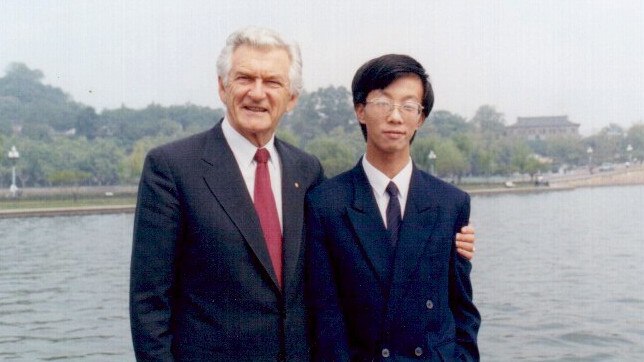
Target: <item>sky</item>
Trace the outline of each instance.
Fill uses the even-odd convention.
[[[99,0],[1,0],[0,5],[0,77],[11,62],[20,62],[45,74],[44,83],[63,89],[74,100],[101,110],[122,107],[143,108],[152,103],[169,106],[189,103],[216,108],[222,106],[217,93],[216,59],[230,33],[247,25],[270,27],[300,44],[304,62],[303,76],[305,90],[312,91],[332,85],[349,87],[357,68],[369,59],[388,53],[408,54],[420,61],[429,72],[436,96],[435,110],[446,110],[470,119],[481,105],[490,105],[503,114],[507,125],[515,123],[517,117],[567,115],[572,122],[579,123],[581,134],[589,135],[614,122],[624,128],[644,122],[644,0],[510,0],[436,1],[428,0],[370,1],[250,0],[243,1]]]

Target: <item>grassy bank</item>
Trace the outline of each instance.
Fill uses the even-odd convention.
[[[97,207],[103,206],[126,205],[134,205],[136,201],[136,195],[119,195],[107,197],[105,196],[68,196],[59,195],[61,196],[45,198],[44,197],[34,198],[8,198],[0,199],[0,210],[40,209],[57,208],[67,208],[92,206]]]
[[[22,196],[15,198],[10,198],[7,194],[0,198],[0,216],[21,213],[21,211],[37,213],[38,210],[48,210],[52,212],[57,209],[76,209],[80,212],[94,212],[98,209],[126,210],[131,213],[136,202],[136,186],[107,186],[101,187],[47,188],[22,190]],[[581,187],[590,187],[618,185],[644,184],[644,166],[638,166],[607,173],[589,174],[559,178],[550,182],[550,187],[537,186],[529,182],[517,182],[510,188],[501,183],[461,184],[457,186],[474,195],[490,195],[502,193],[545,192]]]

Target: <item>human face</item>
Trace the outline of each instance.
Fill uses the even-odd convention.
[[[422,112],[415,116],[403,116],[400,109],[396,107],[388,114],[384,114],[378,111],[376,106],[372,104],[360,104],[355,107],[359,122],[367,127],[367,157],[371,162],[375,158],[389,159],[393,157],[408,158],[410,153],[410,142],[414,134],[422,124],[424,120]],[[367,99],[386,98],[400,105],[406,102],[414,102],[420,104],[423,96],[423,88],[420,78],[414,74],[398,78],[384,89],[374,90],[368,94]]]
[[[292,109],[296,105],[297,97],[291,94],[289,88],[289,77],[290,59],[287,51],[277,47],[260,48],[242,45],[233,52],[231,68],[226,84],[219,77],[219,95],[221,100],[226,106],[228,119],[233,128],[258,147],[264,146],[273,135],[283,114]]]

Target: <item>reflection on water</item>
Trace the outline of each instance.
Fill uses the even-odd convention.
[[[473,198],[472,220],[478,232],[477,254],[472,275],[475,291],[475,299],[483,318],[479,341],[483,361],[644,361],[644,242],[644,186],[632,187],[581,189],[571,191],[526,195],[506,195]],[[0,220],[0,360],[47,360],[126,361],[134,359],[130,340],[127,300],[132,215],[89,216]]]

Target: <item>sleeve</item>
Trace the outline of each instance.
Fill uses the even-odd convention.
[[[325,242],[325,233],[323,226],[312,205],[311,199],[307,197],[305,208],[306,249],[305,260],[305,296],[309,314],[310,324],[310,332],[313,361],[350,361],[348,343],[344,321],[338,297],[336,278],[327,246]]]
[[[449,294],[450,306],[455,320],[456,330],[456,354],[460,360],[467,361],[479,361],[480,358],[477,344],[477,335],[481,320],[480,315],[473,302],[473,296],[472,287],[470,279],[471,263],[467,259],[458,257],[454,244],[452,246],[450,268],[450,286]],[[463,226],[467,225],[469,221],[470,209],[470,198],[466,194],[466,198],[460,208],[455,227],[454,234]]]
[[[137,361],[173,361],[171,352],[172,332],[170,328],[175,276],[175,258],[179,229],[179,206],[175,187],[170,170],[160,151],[152,150],[146,158],[140,182],[134,221],[133,244],[131,263],[130,288],[130,318],[133,343]]]

